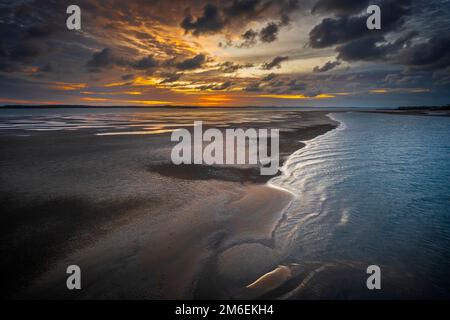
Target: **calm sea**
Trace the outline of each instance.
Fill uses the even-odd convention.
[[[312,271],[307,282],[303,284],[302,290],[293,291],[288,297],[337,298],[429,298],[450,297],[450,118],[354,113],[335,113],[330,116],[341,122],[341,127],[309,142],[306,147],[293,154],[284,166],[284,174],[270,181],[273,185],[286,189],[297,196],[285,213],[285,218],[276,231],[276,245],[285,256],[286,263],[309,265]],[[381,269],[382,289],[376,293],[369,292],[363,280],[367,278],[366,269],[370,265],[378,265]]]

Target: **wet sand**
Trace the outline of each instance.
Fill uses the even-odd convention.
[[[27,136],[0,134],[1,154],[1,245],[3,298],[113,299],[161,299],[228,298],[240,295],[247,285],[276,268],[282,253],[271,251],[273,230],[283,216],[283,210],[290,202],[291,194],[264,185],[270,177],[260,176],[257,167],[235,167],[173,166],[170,162],[171,142],[168,133],[152,136],[96,136],[91,129],[69,133],[47,132]],[[309,140],[336,127],[324,112],[291,112],[292,116],[281,125],[280,150],[284,158],[304,145],[301,141]],[[66,267],[72,264],[80,265],[82,272],[83,290],[69,292],[65,287]]]

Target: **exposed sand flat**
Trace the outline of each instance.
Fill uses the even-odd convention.
[[[171,147],[169,134],[146,136],[95,136],[96,130],[65,133],[44,132],[25,137],[0,135],[3,151],[0,157],[2,176],[0,182],[2,218],[1,253],[5,258],[1,263],[4,287],[3,297],[27,298],[100,299],[111,298],[168,299],[202,297],[231,297],[261,276],[275,268],[279,262],[279,253],[271,248],[272,233],[291,198],[291,194],[263,185],[271,176],[260,177],[258,168],[188,166],[180,168],[169,163]],[[276,124],[282,128],[279,150],[286,156],[304,146],[299,141],[307,140],[334,128],[335,124],[322,112],[290,112],[284,122]],[[65,288],[65,268],[71,264],[80,265],[83,273],[83,290],[69,293]],[[268,125],[251,123],[246,126]]]
[[[146,283],[148,287],[145,294],[141,293],[129,297],[132,298],[148,298],[177,299],[190,298],[193,293],[193,280],[199,278],[205,263],[224,248],[236,243],[261,241],[270,242],[271,233],[281,216],[281,211],[289,202],[291,194],[265,186],[249,185],[251,186],[241,186],[232,192],[225,192],[179,207],[181,214],[173,216],[169,221],[162,219],[153,220],[153,223],[139,220],[130,223],[105,236],[92,246],[79,250],[74,254],[67,257],[53,269],[35,282],[24,297],[37,295],[50,297],[56,295],[66,298],[71,296],[64,290],[54,290],[65,278],[65,267],[75,261],[82,265],[92,283],[87,290],[81,293],[80,298],[93,298],[99,293],[105,298],[120,298],[115,292],[108,292],[111,278],[104,278],[103,274],[116,273],[115,277],[127,279],[129,289],[136,287],[142,289],[142,284]],[[140,243],[138,251],[126,251],[127,239],[131,234],[136,244]],[[212,184],[211,188],[219,188],[220,184]],[[237,250],[241,251],[241,246],[237,245]],[[238,261],[232,254],[231,259]],[[113,265],[110,261],[116,261]],[[97,261],[96,265],[91,263]]]
[[[287,280],[292,274],[290,268],[286,266],[279,266],[272,271],[265,274],[252,283],[245,287],[248,289],[255,290],[260,290],[262,294],[269,291],[279,286]]]
[[[281,218],[283,209],[288,205],[293,196],[287,192],[265,186],[260,186],[256,185],[247,187],[242,198],[229,204],[227,209],[231,216],[229,220],[231,236],[229,241],[235,241],[239,242],[252,240],[253,241],[270,241],[274,229]],[[225,246],[233,244],[226,241]]]

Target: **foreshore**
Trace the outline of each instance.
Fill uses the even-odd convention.
[[[120,298],[133,299],[229,298],[241,295],[244,288],[266,273],[276,268],[283,253],[271,249],[273,243],[272,234],[291,198],[289,193],[264,185],[271,177],[260,176],[258,167],[241,167],[175,166],[169,163],[171,146],[168,134],[149,136],[95,136],[90,130],[68,134],[50,132],[28,137],[1,135],[2,155],[1,206],[4,213],[2,220],[2,254],[5,258],[1,264],[5,287],[3,295],[7,298],[116,299]],[[280,151],[283,159],[304,146],[302,142],[323,134],[337,126],[324,112],[290,111],[289,119],[281,124]],[[65,288],[66,268],[72,264],[80,265],[83,273],[83,291],[71,292]],[[247,123],[247,127],[262,125]]]

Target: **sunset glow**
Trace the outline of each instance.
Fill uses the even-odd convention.
[[[51,1],[31,0],[15,5],[6,6],[0,19],[2,25],[2,61],[0,65],[1,97],[0,104],[35,103],[51,100],[58,104],[116,105],[134,103],[138,105],[249,106],[395,106],[399,100],[406,104],[425,103],[431,99],[437,104],[447,103],[445,94],[449,88],[449,64],[444,51],[433,52],[450,44],[447,32],[435,32],[439,26],[449,25],[448,14],[428,19],[437,4],[442,11],[449,10],[448,2],[439,5],[437,0],[428,5],[408,0],[384,1],[381,9],[391,14],[393,21],[385,20],[385,27],[375,33],[366,28],[365,19],[356,20],[351,33],[343,22],[346,18],[364,15],[364,1],[339,12],[328,1],[264,0],[196,1],[129,1],[120,3],[104,1],[78,1],[83,15],[81,31],[69,30],[64,25],[67,1]],[[16,9],[29,3],[34,9],[19,16]],[[425,28],[420,21],[432,21]],[[341,27],[330,28],[330,22]],[[415,28],[408,20],[416,21]],[[140,99],[129,99],[131,95]]]

